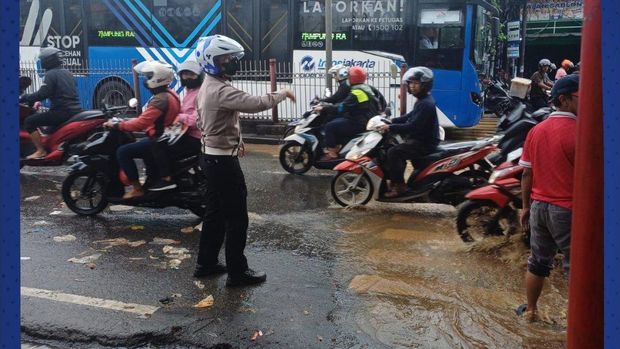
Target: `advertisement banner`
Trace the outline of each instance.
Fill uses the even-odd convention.
[[[528,21],[534,22],[539,21],[550,21],[573,20],[583,20],[583,0],[528,0],[527,9],[527,13]]]

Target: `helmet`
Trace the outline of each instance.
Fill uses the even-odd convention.
[[[181,83],[182,86],[186,87],[191,89],[199,87],[202,83],[204,79],[204,74],[205,74],[200,66],[196,61],[191,60],[187,60],[179,65],[177,72],[178,79]],[[183,79],[182,74],[183,71],[191,72],[197,75],[198,77],[194,79]]]
[[[150,89],[154,89],[158,87],[167,86],[173,81],[174,75],[173,69],[171,65],[158,61],[143,61],[135,66],[134,69],[137,73],[144,75],[146,79],[145,82],[145,86]]]
[[[349,76],[349,68],[346,66],[342,64],[338,64],[336,65],[331,67],[328,71],[328,73],[333,74],[337,81],[341,81],[347,79]]]
[[[538,64],[539,68],[541,68],[545,66],[549,66],[550,67],[552,63],[551,62],[549,59],[543,58],[545,59],[541,59]]]
[[[41,63],[41,67],[46,70],[54,68],[59,66],[62,64],[61,57],[62,52],[60,49],[53,47],[45,47],[40,50],[38,57]]]
[[[550,94],[552,100],[556,99],[560,95],[565,94],[569,94],[578,92],[579,88],[579,75],[574,74],[570,74],[563,77],[555,82],[552,89]]]
[[[553,62],[550,67],[551,70],[556,70],[557,68],[557,67]]]
[[[364,68],[358,66],[354,66],[349,69],[349,80],[351,85],[360,84],[364,83],[365,82],[367,78],[367,74]]]
[[[408,83],[414,81],[418,81],[421,83],[422,91],[423,93],[427,93],[432,89],[434,76],[432,70],[426,67],[422,66],[416,66],[418,67],[413,67],[407,70],[403,77],[403,83]]]
[[[195,52],[197,61],[205,72],[212,75],[220,75],[225,73],[232,75],[228,73],[234,73],[231,68],[217,66],[215,58],[222,55],[229,54],[233,56],[237,61],[243,57],[244,53],[244,49],[237,41],[222,35],[215,35],[200,38]]]
[[[566,69],[570,69],[574,68],[574,64],[569,60],[568,59],[564,59],[561,64],[562,67],[566,70]]]

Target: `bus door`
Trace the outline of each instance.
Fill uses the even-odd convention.
[[[417,23],[415,31],[414,66],[426,66],[432,69],[434,73],[434,85],[432,94],[437,103],[440,124],[445,127],[468,127],[476,125],[479,121],[482,112],[481,107],[472,101],[471,93],[480,93],[478,78],[473,65],[470,61],[470,53],[472,42],[472,10],[473,6],[461,4],[454,5],[432,3],[434,4],[419,4],[417,11]]]

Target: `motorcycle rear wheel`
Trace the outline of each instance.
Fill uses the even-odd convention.
[[[337,203],[343,207],[360,205],[364,205],[368,203],[372,197],[374,190],[373,185],[369,177],[366,173],[361,174],[361,176],[355,187],[351,187],[353,183],[360,175],[350,172],[339,172],[333,179],[331,183],[331,192],[332,196]]]
[[[312,167],[313,161],[313,156],[311,152],[308,148],[297,142],[291,141],[284,144],[280,150],[279,159],[281,166],[288,172],[292,174],[302,174],[308,171]]]
[[[104,174],[100,172],[92,172],[76,172],[69,175],[63,182],[61,191],[63,200],[69,209],[79,215],[88,216],[94,215],[99,213],[107,207],[108,203],[106,196],[107,181]]]

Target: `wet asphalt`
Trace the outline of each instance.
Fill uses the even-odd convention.
[[[250,267],[267,272],[267,282],[259,286],[240,288],[225,288],[226,276],[203,279],[192,278],[200,233],[195,227],[201,221],[189,211],[175,208],[157,209],[111,206],[95,217],[79,217],[63,205],[59,189],[66,172],[64,168],[23,168],[21,174],[21,287],[125,303],[126,311],[31,296],[21,296],[21,323],[23,340],[56,348],[386,348],[535,347],[547,341],[546,347],[563,347],[565,317],[544,328],[534,328],[514,329],[500,321],[487,329],[484,324],[486,313],[474,311],[477,316],[463,320],[450,316],[450,309],[436,306],[443,299],[433,296],[433,287],[440,287],[454,276],[454,270],[431,276],[436,267],[422,259],[441,245],[444,254],[458,254],[461,248],[453,226],[454,208],[443,205],[383,205],[375,203],[361,209],[342,209],[330,198],[329,187],[333,172],[313,170],[303,176],[288,175],[278,164],[277,147],[252,145],[242,163],[248,187],[248,205],[250,221],[246,251]],[[485,257],[481,263],[489,266],[488,273],[475,271],[483,281],[471,286],[473,291],[509,287],[510,294],[492,291],[503,296],[498,317],[513,320],[510,307],[522,300],[521,271],[513,268],[511,279],[491,278],[498,262]],[[552,287],[563,306],[567,292],[562,278],[557,276]],[[131,313],[132,304],[159,307],[151,316]],[[167,246],[188,249],[178,259],[166,254]],[[98,259],[86,264],[71,263],[68,259],[99,255]],[[195,309],[195,304],[210,295],[214,298],[213,306]],[[466,322],[443,330],[436,322]],[[76,240],[60,242],[53,239],[71,234]],[[422,240],[404,254],[393,252]],[[373,226],[383,232],[383,240],[378,240]],[[461,337],[459,331],[477,330]],[[165,244],[157,244],[159,239],[171,239]],[[459,261],[471,260],[471,256],[461,256]],[[421,269],[424,276],[415,276]]]

